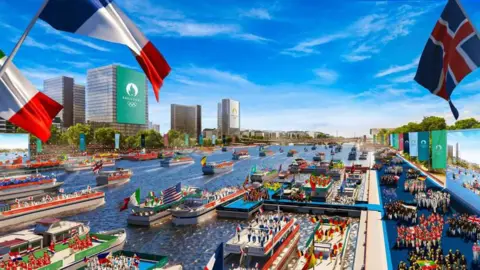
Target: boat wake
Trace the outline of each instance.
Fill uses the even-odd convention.
[[[226,172],[216,175],[209,179],[205,182],[203,183],[206,184],[218,178],[231,173],[235,170],[231,169],[233,170]]]
[[[149,169],[150,170],[145,170],[145,172],[150,172],[162,170],[164,168],[158,167],[157,168]]]

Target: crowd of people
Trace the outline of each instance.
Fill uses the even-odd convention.
[[[50,203],[54,201],[64,200],[72,198],[80,197],[80,196],[97,192],[89,187],[88,188],[79,192],[75,192],[71,194],[68,194],[60,193],[53,197],[49,195],[48,194],[44,196],[39,200],[34,200],[33,197],[29,197],[28,200],[24,201],[16,200],[16,203],[11,205],[11,209],[25,208],[26,207],[35,206],[43,204]]]
[[[376,163],[372,166],[372,170],[381,170],[383,168],[383,164],[381,163]]]
[[[425,181],[422,181],[414,179],[409,179],[411,180],[406,180],[404,184],[404,191],[409,192],[412,194],[426,191],[426,185]]]
[[[399,178],[400,180],[399,176],[395,175],[391,175],[387,174],[388,175],[382,175],[380,178],[380,185],[385,186],[397,186],[398,184]]]
[[[443,213],[448,212],[450,206],[450,202],[451,198],[449,193],[441,191],[434,191],[430,189],[425,192],[419,192],[414,196],[414,200],[419,208],[425,208],[430,210],[437,214],[437,209],[441,209]]]
[[[391,166],[387,167],[384,171],[384,174],[395,175],[401,175],[403,172],[403,167],[401,166]]]
[[[468,264],[465,255],[461,253],[458,249],[454,252],[451,249],[445,256],[442,250],[439,246],[439,248],[429,250],[422,247],[420,250],[411,250],[408,255],[408,260],[411,266],[407,266],[406,262],[401,261],[397,269],[400,270],[415,270],[428,269],[451,270],[464,270],[468,269]],[[435,266],[430,266],[430,268],[425,264],[427,263],[435,264]]]
[[[87,262],[86,270],[135,270],[139,269],[139,258],[135,255],[131,257],[121,255],[119,256],[111,256],[104,259],[99,260],[98,257],[91,258]]]
[[[406,178],[409,179],[416,179],[420,174],[420,172],[411,168],[407,171],[406,176]]]
[[[455,214],[446,221],[449,225],[447,231],[447,235],[451,237],[460,237],[467,241],[473,241],[475,242],[480,241],[480,218],[473,217],[467,214],[463,214],[459,215]]]
[[[390,203],[396,201],[398,197],[397,194],[396,189],[394,188],[384,188],[383,190],[382,188],[382,193],[383,201],[387,203]]]
[[[423,248],[427,248],[428,251],[433,248],[441,247],[442,233],[444,225],[444,221],[442,216],[438,214],[431,214],[427,217],[422,214],[418,219],[418,224],[414,226],[407,227],[403,225],[397,227],[397,238],[395,247],[398,249],[409,248],[414,249],[418,252]]]
[[[289,215],[273,213],[261,213],[257,212],[255,218],[251,221],[247,230],[246,230],[248,245],[257,244],[262,248],[270,239],[272,237],[281,231],[282,229],[291,219]],[[237,239],[240,243],[242,232],[244,233],[246,232],[242,231],[240,226],[238,226],[236,232]]]
[[[403,221],[409,224],[415,224],[417,220],[417,212],[415,207],[410,206],[406,205],[401,201],[396,201],[389,203],[385,204],[385,215],[387,219],[392,220],[398,220]]]
[[[258,188],[260,189],[256,189],[250,190],[251,191],[245,193],[243,196],[244,201],[247,202],[247,201],[252,202],[265,200],[269,200],[270,198],[270,196],[267,189],[263,188]]]

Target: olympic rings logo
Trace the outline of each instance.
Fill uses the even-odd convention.
[[[137,103],[136,102],[128,101],[127,104],[129,107],[133,108],[137,106]]]

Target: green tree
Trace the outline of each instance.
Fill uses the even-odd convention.
[[[137,133],[136,138],[136,145],[139,146],[141,145],[141,135],[145,135],[145,143],[146,147],[151,148],[159,148],[163,146],[163,138],[161,134],[154,130],[142,130]]]
[[[72,126],[67,129],[66,134],[68,140],[68,144],[69,144],[74,147],[79,146],[80,138],[80,134],[85,134],[86,144],[87,146],[93,139],[93,134],[91,126],[87,124],[81,124],[79,123],[73,126]]]
[[[167,134],[168,134],[168,136],[169,142],[173,142],[174,140],[179,138],[183,139],[183,133],[180,132],[176,130],[169,130]]]
[[[137,143],[137,139],[136,136],[127,136],[124,140],[124,145],[123,143],[124,148],[134,148],[138,147]]]
[[[440,117],[432,116],[428,116],[430,117],[424,117],[424,118],[420,124],[421,130],[422,131],[428,131],[439,130],[443,130],[447,128],[446,122],[444,118]]]
[[[115,135],[116,131],[113,128],[109,127],[100,127],[102,128],[97,128],[94,132],[94,138],[96,142],[104,146],[109,146],[113,147],[115,143]]]
[[[473,118],[469,118],[467,119],[463,119],[455,122],[455,124],[449,127],[450,130],[454,130],[467,129],[478,128],[476,127],[480,126],[480,122]]]

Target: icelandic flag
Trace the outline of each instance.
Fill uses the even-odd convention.
[[[205,267],[204,266],[204,270],[223,270],[224,263],[223,252],[223,241],[217,248],[215,254],[212,255],[212,256]]]
[[[159,100],[159,90],[171,69],[162,55],[129,18],[110,0],[50,0],[40,15],[40,18],[57,30],[83,35],[103,40],[128,46],[133,53],[152,85],[157,101]]]
[[[453,104],[450,98],[453,91],[463,78],[476,69],[480,64],[480,38],[458,0],[448,0],[446,5],[429,38],[422,54],[420,60],[415,78],[415,81],[427,89],[433,94],[442,98],[449,102],[450,108],[456,120],[459,116],[458,111]]]
[[[34,85],[17,69],[12,62],[7,67],[4,73],[0,79],[0,117],[25,130],[34,135],[45,143],[51,137],[50,129],[52,120],[64,107],[43,93],[38,91]],[[8,57],[0,50],[0,66],[3,66]]]

